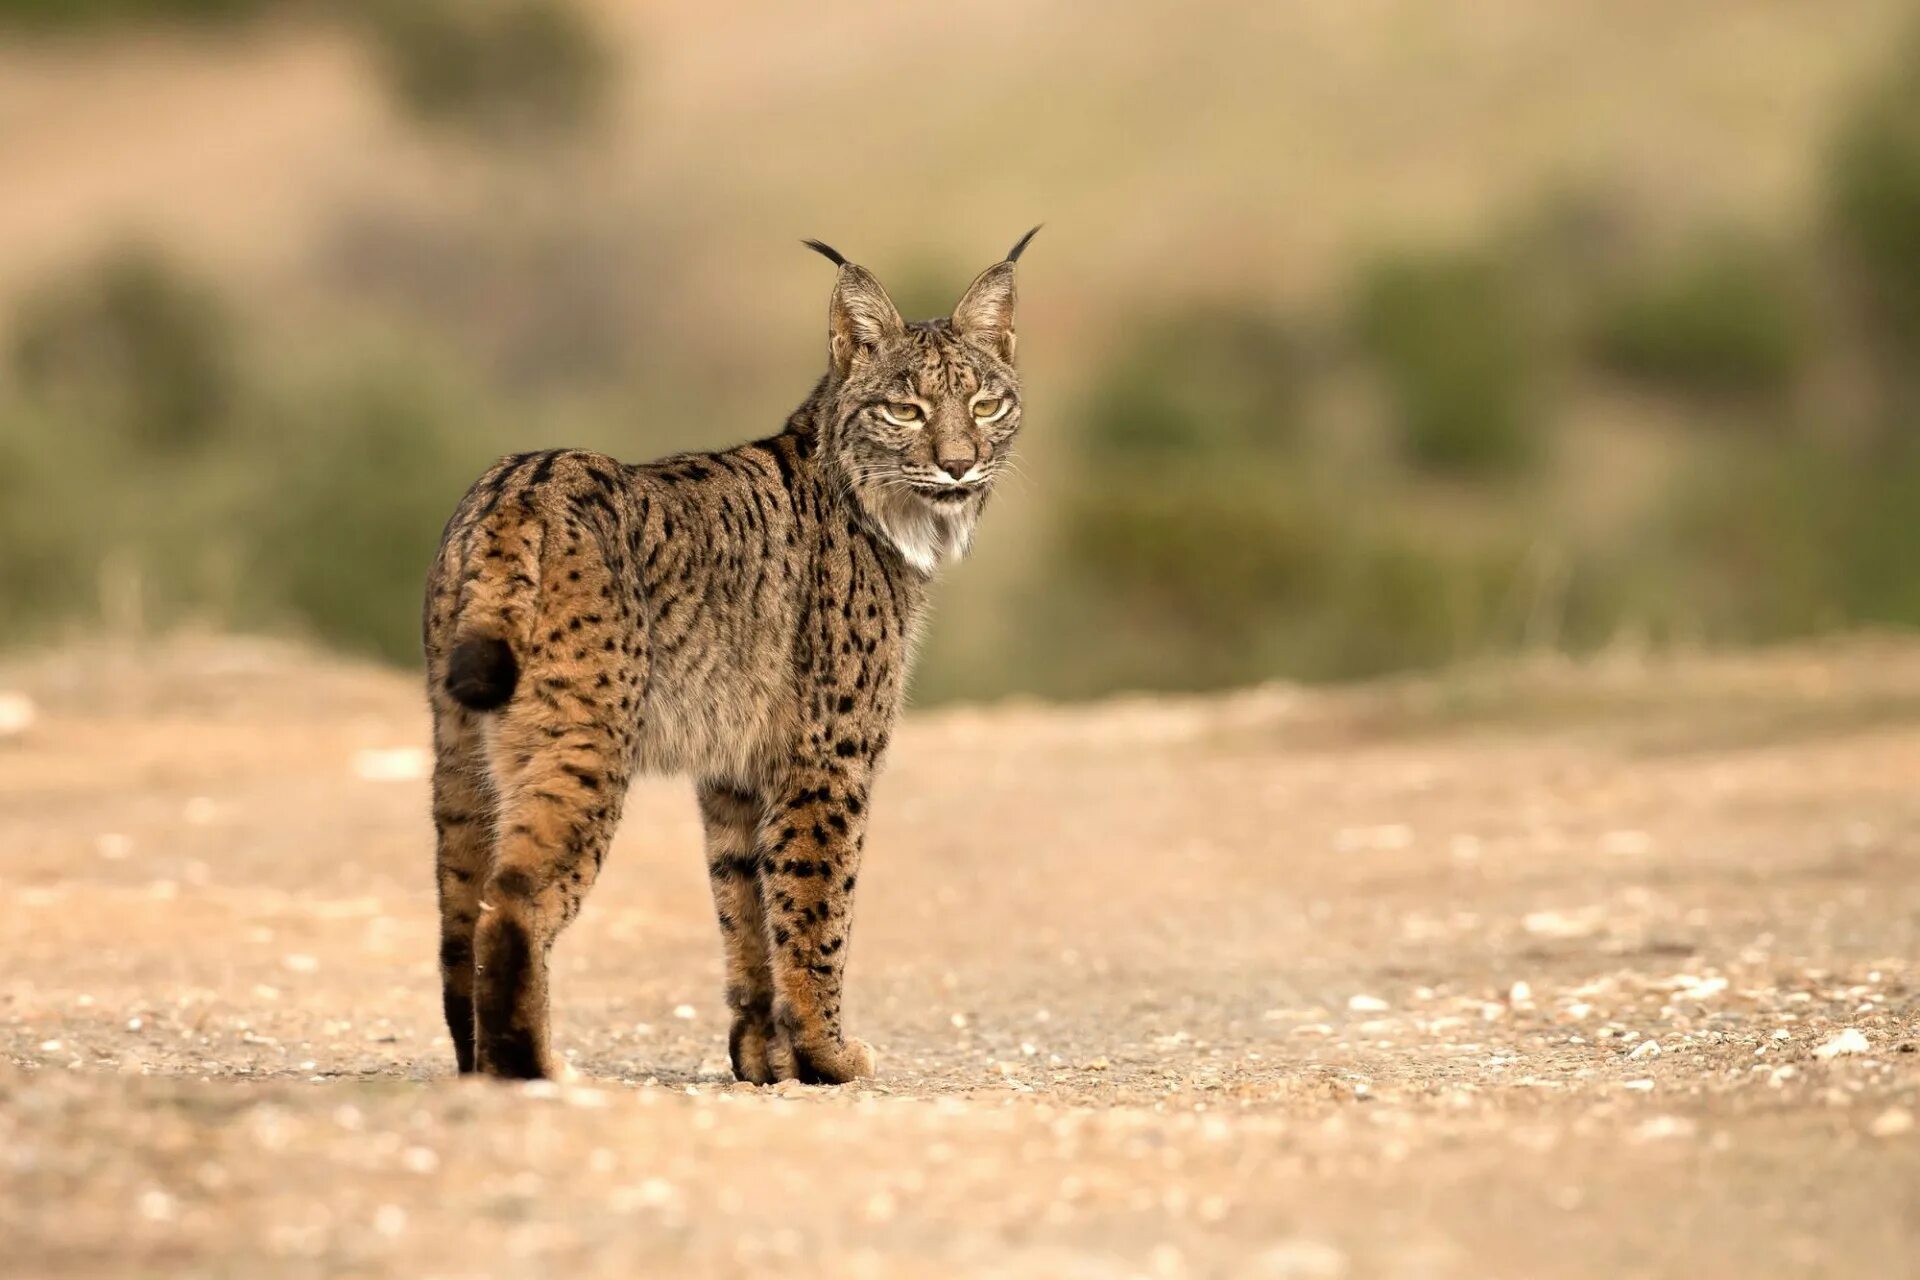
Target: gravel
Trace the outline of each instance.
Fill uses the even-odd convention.
[[[1920,1008],[1920,648],[1870,641],[1737,658],[1549,663],[1332,692],[1271,688],[1211,699],[1128,699],[1090,708],[977,708],[912,716],[877,796],[851,965],[850,1022],[882,1055],[878,1078],[838,1089],[742,1087],[727,1075],[717,947],[689,789],[672,779],[642,782],[601,882],[556,952],[557,1032],[571,1078],[520,1087],[454,1080],[438,1008],[421,715],[414,681],[265,644],[200,640],[140,650],[97,645],[0,668],[0,686],[33,711],[0,745],[0,1227],[11,1275],[549,1276],[553,1274],[1406,1277],[1897,1274],[1919,1254]]]

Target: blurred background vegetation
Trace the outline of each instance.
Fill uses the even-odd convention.
[[[911,311],[934,313],[1033,220],[1050,224],[1021,268],[1029,411],[1021,474],[1000,496],[975,558],[945,583],[916,695],[923,700],[1357,677],[1517,650],[1764,641],[1853,626],[1920,626],[1920,17],[1895,0],[1448,4],[1113,6],[1093,32],[1073,5],[993,3],[963,14],[845,0],[804,10],[517,0],[0,0],[0,624],[0,644],[187,626],[276,630],[411,664],[423,567],[457,496],[496,453],[572,443],[638,458],[771,432],[821,365],[827,274],[795,242],[819,234],[879,271]]]

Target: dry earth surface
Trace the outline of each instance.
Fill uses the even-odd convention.
[[[1271,688],[1215,699],[936,712],[910,720],[878,797],[852,963],[852,1024],[882,1049],[880,1078],[855,1088],[753,1090],[727,1077],[718,960],[689,790],[673,780],[638,787],[606,875],[557,953],[558,1028],[578,1078],[530,1088],[455,1081],[438,1012],[420,708],[411,680],[266,645],[228,642],[81,649],[0,668],[0,721],[0,1228],[9,1276],[945,1275],[1350,1277],[1912,1275],[1920,1253],[1920,647],[1873,640],[1745,658],[1529,666],[1327,693]]]

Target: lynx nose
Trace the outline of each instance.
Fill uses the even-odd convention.
[[[955,481],[959,481],[966,475],[973,465],[973,459],[969,456],[953,456],[939,459],[938,464],[941,469]]]

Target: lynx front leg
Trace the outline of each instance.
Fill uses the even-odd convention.
[[[789,1066],[794,1077],[808,1084],[838,1083],[873,1074],[874,1052],[864,1041],[845,1038],[842,1026],[842,990],[871,769],[863,764],[859,769],[795,770],[783,783],[761,829],[760,881],[765,908],[773,993],[773,1020],[778,1033],[776,1069]]]
[[[765,811],[761,794],[706,779],[696,788],[705,831],[709,877],[723,943],[726,972],[726,997],[732,1016],[728,1050],[736,1079],[756,1084],[770,1084],[781,1077],[774,1064],[773,991],[755,837]]]

